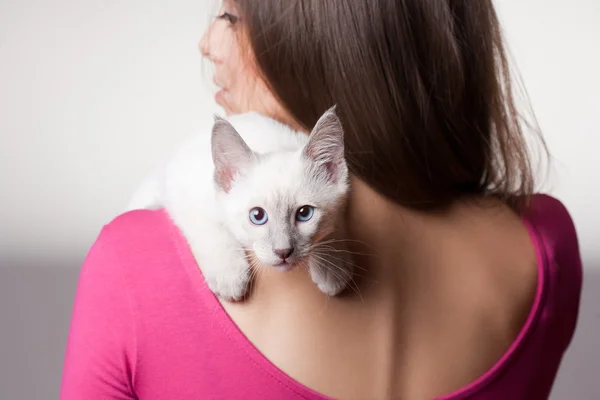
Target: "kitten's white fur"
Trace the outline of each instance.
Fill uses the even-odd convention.
[[[201,128],[202,133],[194,136],[180,147],[172,159],[145,178],[128,203],[126,210],[145,209],[157,209],[165,206],[167,192],[165,186],[168,182],[172,190],[185,192],[190,201],[193,202],[207,194],[207,177],[211,179],[211,185],[214,165],[211,155],[211,131],[213,124],[211,123]],[[298,149],[305,145],[308,139],[307,135],[294,131],[289,127],[255,112],[229,116],[227,119],[237,130],[251,149],[258,153],[267,153],[279,151],[286,149]]]
[[[306,260],[313,280],[324,293],[335,295],[343,289],[351,278],[352,269],[345,248],[314,245],[333,232],[335,223],[340,230],[338,215],[343,209],[348,188],[346,163],[343,159],[343,142],[336,142],[335,129],[342,129],[334,112],[330,110],[319,120],[311,138],[271,119],[256,113],[250,113],[228,117],[229,123],[216,121],[211,136],[209,128],[204,134],[195,136],[166,166],[144,182],[132,198],[128,209],[165,207],[174,222],[184,234],[210,288],[216,295],[229,300],[237,300],[243,297],[247,290],[250,273],[246,251],[251,250],[262,264],[274,265],[282,260],[274,253],[274,249],[291,247],[295,249],[289,263]],[[223,189],[228,182],[221,182],[215,172],[215,162],[235,169],[236,175],[230,188]],[[250,223],[248,212],[257,205],[267,210],[269,221],[262,227]],[[291,220],[299,207],[306,204],[317,206],[310,221],[299,223]],[[240,136],[252,151],[246,155],[236,138]],[[231,134],[215,132],[215,129],[226,129],[233,126]],[[333,153],[342,150],[341,160],[332,158]],[[213,153],[213,146],[232,151]],[[332,170],[332,160],[340,161]]]

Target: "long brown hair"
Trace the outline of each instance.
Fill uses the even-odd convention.
[[[513,96],[508,65],[498,19],[491,0],[236,0],[249,44],[259,71],[275,95],[299,124],[310,130],[326,109],[335,104],[345,129],[346,153],[350,171],[380,193],[399,204],[420,209],[443,207],[462,195],[496,195],[515,207],[533,191],[532,171]]]

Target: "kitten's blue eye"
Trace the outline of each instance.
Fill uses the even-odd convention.
[[[300,222],[306,222],[310,220],[313,217],[314,213],[314,207],[306,205],[304,206],[303,206],[299,209],[298,210],[296,214],[296,220]]]
[[[265,225],[268,220],[267,212],[263,209],[259,207],[254,207],[256,208],[251,209],[249,215],[250,220],[253,224],[258,225]]]

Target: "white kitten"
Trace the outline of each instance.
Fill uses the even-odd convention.
[[[341,123],[332,108],[321,117],[309,137],[268,118],[255,113],[233,116],[228,120],[216,118],[210,135],[196,137],[167,167],[163,172],[145,182],[133,198],[129,208],[156,208],[164,206],[187,240],[208,285],[215,294],[227,300],[240,300],[248,289],[251,268],[246,252],[252,252],[261,264],[287,271],[300,263],[306,262],[312,279],[325,294],[335,295],[343,290],[352,277],[352,269],[347,250],[337,242],[335,246],[318,243],[341,227],[342,218],[337,217],[344,210],[348,189],[348,173],[344,156],[343,133]]]

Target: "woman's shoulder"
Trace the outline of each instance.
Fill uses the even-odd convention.
[[[532,197],[527,208],[522,212],[522,219],[527,226],[534,241],[539,250],[544,252],[547,259],[546,261],[553,261],[561,265],[569,265],[573,268],[577,269],[581,269],[581,265],[578,238],[575,223],[571,214],[563,202],[552,196],[545,194],[535,194]]]
[[[168,225],[168,215],[162,207],[157,209],[135,209],[129,210],[118,215],[103,226],[102,233],[104,234],[117,235],[126,233],[141,232],[147,231],[147,228],[154,228]]]
[[[198,297],[196,287],[190,284],[190,270],[193,270],[192,258],[186,255],[180,243],[181,239],[165,210],[131,210],[116,217],[104,226],[88,253],[80,271],[65,360],[61,398],[134,398],[135,384],[141,382],[135,378],[147,374],[148,369],[162,373],[161,365],[172,365],[164,361],[165,347],[159,343],[181,343],[181,331],[187,334],[195,329],[202,334],[193,318],[182,318],[182,314],[198,316],[198,310],[203,309],[203,298]],[[180,362],[180,353],[175,353],[172,363]]]
[[[529,206],[521,217],[528,229],[538,257],[539,269],[542,277],[540,282],[544,292],[539,296],[540,303],[552,320],[558,321],[555,325],[555,333],[559,335],[564,345],[568,345],[573,335],[578,317],[583,275],[583,270],[577,233],[575,223],[569,211],[563,202],[552,196],[545,194],[536,194],[531,199]]]
[[[183,299],[193,285],[189,283],[195,281],[194,285],[202,285],[202,277],[185,238],[164,208],[154,210],[134,210],[126,212],[116,217],[104,226],[88,255],[83,269],[94,275],[109,275],[119,279],[126,288],[133,306],[141,316],[152,310],[164,310],[163,305],[176,298]]]
[[[101,244],[120,251],[125,250],[129,251],[144,248],[154,248],[157,243],[165,243],[165,238],[169,238],[172,234],[172,224],[168,215],[164,209],[160,208],[155,210],[143,209],[139,209],[127,211],[115,217],[103,226],[96,240],[96,244]]]
[[[154,210],[133,210],[120,214],[104,225],[97,238],[88,257],[95,254],[110,260],[110,265],[106,268],[119,269],[119,274],[136,275],[143,271],[147,275],[154,270],[159,274],[165,271],[165,266],[172,266],[179,263],[179,249],[181,238],[177,230],[164,208]],[[160,268],[151,268],[156,265]]]
[[[574,224],[569,211],[564,203],[559,199],[548,194],[540,193],[536,193],[530,197],[528,206],[523,213],[524,217],[537,224],[551,222],[550,225],[557,225],[557,227],[572,227]]]

